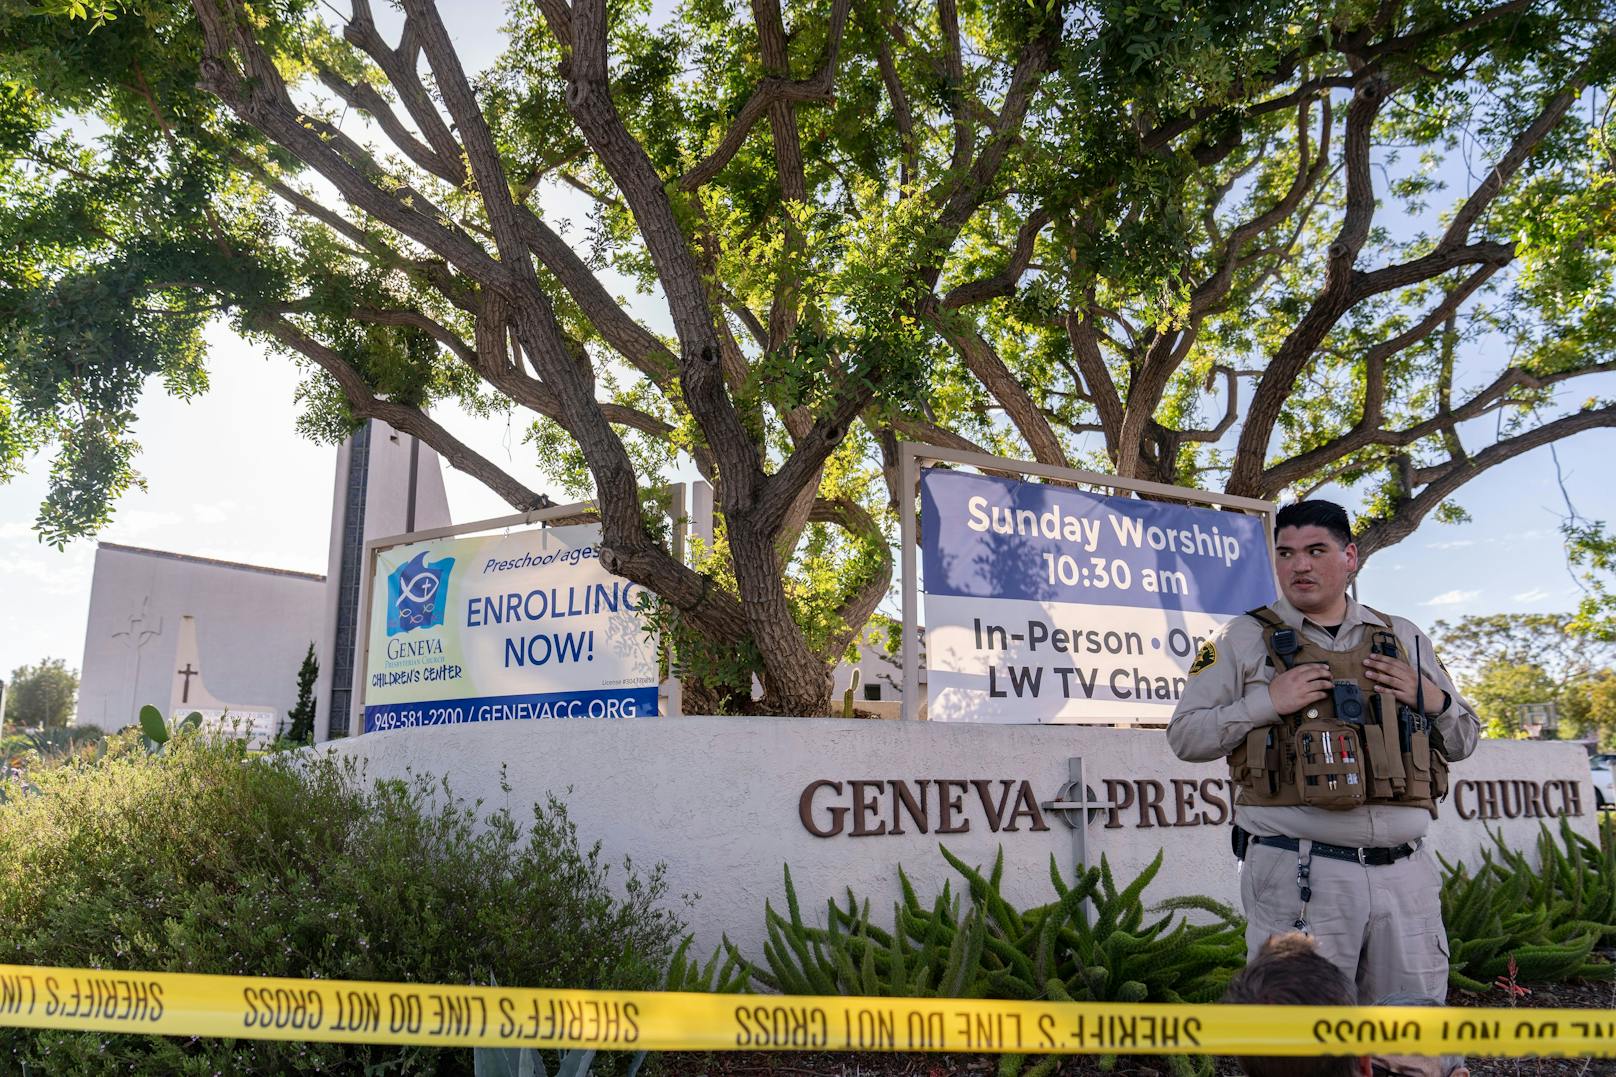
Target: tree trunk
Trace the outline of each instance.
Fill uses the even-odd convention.
[[[784,716],[816,716],[828,713],[832,675],[826,663],[814,654],[794,618],[785,591],[784,578],[772,537],[744,520],[744,514],[728,516],[730,550],[744,613],[763,662],[764,711]]]

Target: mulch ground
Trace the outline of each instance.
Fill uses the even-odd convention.
[[[759,1075],[800,1075],[804,1077],[950,1077],[954,1075],[991,1075],[997,1072],[998,1058],[990,1056],[848,1053],[735,1053],[719,1054],[661,1054],[659,1073],[687,1077],[755,1077]],[[1473,1077],[1616,1077],[1616,1060],[1570,1059],[1493,1059],[1476,1057],[1468,1060]],[[1528,985],[1532,994],[1517,1001],[1517,1008],[1562,1008],[1616,1010],[1616,983],[1578,983]],[[1102,1069],[1097,1057],[1079,1056],[1065,1060],[1058,1072],[1061,1077],[1170,1077],[1172,1072],[1165,1060],[1155,1057],[1118,1057],[1110,1069]],[[1502,992],[1477,995],[1454,990],[1447,1001],[1451,1007],[1508,1007]],[[1218,1070],[1220,1077],[1241,1072],[1231,1063],[1220,1059]]]

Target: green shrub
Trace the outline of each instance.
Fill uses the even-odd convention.
[[[74,726],[51,727],[33,731],[7,733],[0,741],[0,762],[7,762],[14,758],[32,764],[53,764],[100,743],[105,736],[99,727],[83,724]]]
[[[1545,825],[1537,843],[1538,862],[1535,866],[1523,852],[1511,848],[1495,833],[1495,849],[1483,850],[1481,863],[1473,869],[1443,861],[1442,911],[1449,941],[1451,985],[1472,991],[1487,991],[1515,960],[1517,968],[1514,978],[1522,982],[1553,982],[1576,978],[1606,980],[1616,977],[1616,967],[1591,956],[1600,940],[1616,934],[1616,849],[1608,820],[1601,823],[1601,843],[1597,845],[1574,831],[1567,820],[1562,820],[1559,842]]]
[[[660,869],[640,874],[631,864],[615,893],[597,846],[584,850],[562,804],[553,798],[523,827],[504,809],[479,819],[480,806],[456,804],[446,787],[423,780],[367,783],[352,761],[304,754],[248,758],[243,747],[198,736],[176,739],[161,755],[150,755],[134,735],[114,739],[104,759],[38,772],[42,794],[0,804],[0,963],[271,976],[643,990],[659,986],[681,930],[677,917],[660,906],[666,891]],[[193,1040],[0,1028],[0,1071],[86,1074],[341,1073],[471,1073],[470,1050],[261,1041]]]

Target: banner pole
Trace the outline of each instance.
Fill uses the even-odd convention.
[[[899,484],[902,593],[903,689],[901,699],[901,719],[907,721],[917,718],[919,692],[916,557],[917,523],[915,501],[916,497],[917,447],[911,444],[900,444],[900,477]]]

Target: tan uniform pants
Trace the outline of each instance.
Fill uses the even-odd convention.
[[[1392,993],[1412,993],[1444,1002],[1447,994],[1448,947],[1440,909],[1440,874],[1433,854],[1426,847],[1390,865],[1372,866],[1312,855],[1310,862],[1311,899],[1304,910],[1297,881],[1298,852],[1253,843],[1241,868],[1241,896],[1247,919],[1248,961],[1272,934],[1302,930],[1314,938],[1320,952],[1356,984],[1360,1004],[1369,1005]]]

